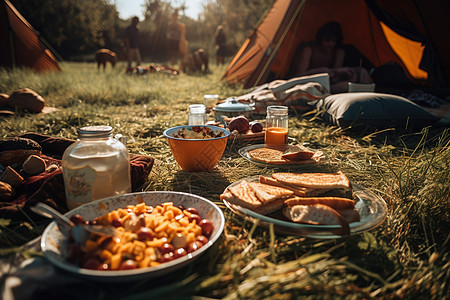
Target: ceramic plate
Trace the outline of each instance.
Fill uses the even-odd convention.
[[[262,167],[277,168],[298,168],[304,166],[309,166],[316,165],[316,164],[324,159],[323,154],[321,157],[319,161],[318,162],[301,164],[288,164],[290,163],[282,164],[275,164],[267,163],[255,160],[256,159],[251,158],[248,152],[252,150],[257,149],[268,147],[270,147],[269,145],[263,144],[256,144],[254,145],[250,145],[242,148],[238,150],[238,153],[245,159],[254,164]],[[308,148],[302,145],[292,145],[300,148],[306,151],[309,151],[318,152],[316,151]]]
[[[50,223],[43,233],[41,240],[41,247],[47,259],[56,266],[69,272],[96,280],[105,281],[114,281],[135,280],[141,278],[149,278],[163,275],[179,268],[191,262],[207,250],[216,242],[223,231],[225,222],[223,214],[220,208],[212,202],[202,197],[191,194],[179,192],[156,191],[150,192],[133,193],[111,197],[99,200],[86,204],[68,212],[65,216],[69,217],[75,214],[79,214],[87,220],[91,220],[106,213],[116,209],[138,204],[141,198],[148,205],[155,206],[164,202],[172,202],[176,205],[181,205],[187,208],[190,207],[196,208],[200,216],[211,221],[214,226],[209,242],[199,249],[187,255],[169,262],[164,263],[156,267],[152,267],[129,270],[107,271],[84,269],[69,263],[65,260],[67,244],[67,238],[61,234],[55,222]]]
[[[233,212],[253,222],[258,221],[260,225],[267,226],[273,223],[276,231],[283,234],[294,235],[299,235],[311,238],[329,239],[343,237],[335,233],[340,230],[340,225],[313,225],[297,223],[292,222],[283,217],[280,211],[274,213],[266,216],[257,213],[251,210],[229,202],[224,200],[225,205]],[[368,189],[357,185],[353,185],[353,191],[356,199],[355,208],[360,213],[360,222],[349,223],[350,229],[350,234],[355,235],[372,229],[383,223],[387,214],[387,207],[385,201],[380,197],[375,194]],[[248,181],[259,181],[259,175],[244,179]],[[230,187],[238,184],[240,180],[228,186]]]

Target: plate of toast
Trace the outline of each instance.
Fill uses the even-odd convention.
[[[237,152],[245,159],[257,165],[264,167],[289,167],[307,165],[313,165],[318,163],[324,159],[323,152],[319,151],[315,151],[301,145],[295,145],[285,144],[277,145],[257,144],[241,148]]]
[[[357,185],[352,185],[345,174],[341,171],[333,173],[300,173],[282,172],[274,173],[270,176],[259,175],[242,179],[229,185],[219,197],[229,209],[244,218],[266,227],[273,224],[277,233],[325,239],[338,238],[361,233],[374,228],[382,224],[387,214],[387,206],[383,199],[365,187]]]

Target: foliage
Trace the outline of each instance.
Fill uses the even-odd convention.
[[[227,35],[228,45],[230,49],[230,56],[239,47],[258,25],[261,19],[274,2],[273,0],[252,0],[248,1],[230,0],[219,0],[215,2],[212,1],[207,3],[204,7],[204,12],[201,20],[204,25],[204,27],[208,29],[210,33],[214,32],[217,25],[222,24]]]
[[[9,72],[0,71],[0,93],[11,93],[15,88],[30,87],[45,97],[47,105],[62,109],[52,114],[18,115],[0,119],[0,137],[13,136],[32,131],[58,137],[75,138],[76,128],[85,125],[110,124],[116,133],[121,133],[129,138],[128,148],[131,153],[150,155],[156,158],[155,166],[143,190],[171,190],[195,193],[210,199],[223,209],[226,220],[225,232],[215,247],[185,268],[162,277],[137,282],[109,285],[86,284],[78,296],[87,299],[98,299],[112,296],[116,299],[160,299],[202,297],[219,299],[297,299],[447,299],[450,279],[449,249],[450,207],[449,199],[450,165],[450,132],[448,128],[425,128],[419,132],[408,133],[392,130],[365,135],[356,134],[325,125],[318,117],[304,116],[292,116],[289,121],[290,136],[310,144],[311,148],[320,149],[326,154],[325,167],[331,170],[342,170],[353,183],[365,186],[384,198],[388,206],[386,221],[377,228],[359,235],[333,240],[315,240],[293,235],[280,234],[270,227],[261,227],[230,212],[218,198],[227,185],[241,178],[260,174],[267,175],[278,169],[260,168],[249,163],[237,154],[240,144],[229,144],[216,170],[210,173],[191,173],[181,171],[172,156],[166,140],[161,134],[166,128],[187,123],[187,105],[202,102],[202,94],[217,93],[223,98],[240,95],[246,91],[238,87],[230,87],[219,80],[225,68],[212,66],[212,72],[206,75],[170,77],[162,74],[149,74],[145,76],[129,76],[124,74],[125,64],[120,62],[115,71],[97,72],[94,64],[63,63],[64,72],[40,75],[24,70]],[[26,250],[16,247],[42,232],[43,224],[2,219],[0,223],[0,255]],[[73,298],[63,289],[41,291],[43,298]]]
[[[118,37],[118,14],[116,8],[106,0],[89,0],[83,1],[61,0],[48,0],[36,1],[12,0],[11,2],[32,26],[55,48],[57,52],[65,58],[84,53],[104,47],[111,48],[116,48]]]
[[[84,1],[62,0],[43,0],[39,1],[11,0],[11,2],[26,19],[56,51],[60,55],[66,60],[90,61],[94,58],[93,53],[100,48],[108,48],[120,54],[123,52],[123,41],[125,29],[130,20],[120,20],[114,1],[102,0],[88,0]],[[221,24],[225,26],[230,57],[248,36],[274,0],[261,0],[243,1],[229,0],[207,1],[203,4],[204,10],[199,19],[195,20],[186,16],[184,11],[190,3],[186,1],[147,0],[143,6],[144,18],[140,23],[141,35],[141,53],[145,60],[163,62],[168,60],[168,55],[166,37],[167,27],[173,11],[178,10],[180,15],[179,21],[186,24],[187,31],[186,36],[192,52],[202,47],[213,56],[215,46],[213,37],[217,26]]]

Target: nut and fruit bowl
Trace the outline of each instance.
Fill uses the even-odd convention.
[[[221,127],[208,125],[184,125],[166,129],[163,134],[167,139],[173,155],[175,159],[182,169],[186,171],[196,172],[201,171],[205,172],[210,171],[215,167],[221,158],[226,147],[228,138],[230,131]]]

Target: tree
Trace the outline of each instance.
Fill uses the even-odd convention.
[[[92,52],[93,50],[104,47],[113,48],[117,40],[118,24],[119,17],[115,5],[111,4],[105,0],[86,0],[82,1],[62,0],[43,0],[37,1],[17,0],[13,0],[12,3],[18,10],[29,22],[57,51],[61,55],[66,58],[69,58],[73,55]]]

